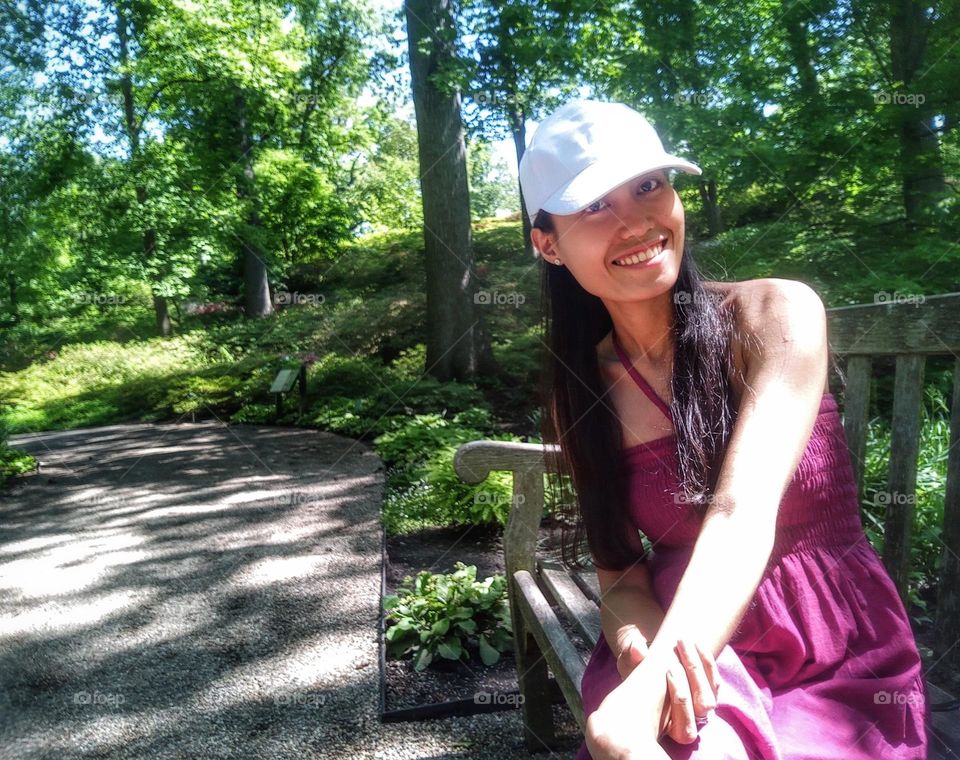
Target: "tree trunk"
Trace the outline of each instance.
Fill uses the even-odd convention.
[[[120,62],[123,73],[120,79],[121,90],[123,97],[124,124],[128,137],[130,152],[130,165],[134,173],[138,173],[138,166],[141,157],[140,136],[140,125],[136,119],[132,79],[128,73],[129,57],[129,32],[127,15],[129,7],[119,2],[116,6],[117,29]],[[158,274],[150,274],[156,322],[159,334],[166,337],[172,332],[165,299],[156,293]],[[143,231],[143,240],[144,262],[148,270],[154,271],[150,265],[156,253],[156,229],[149,228]],[[138,203],[142,206],[146,204],[148,195],[145,185],[137,185],[135,190]]]
[[[708,230],[708,234],[711,238],[718,235],[723,231],[723,227],[717,195],[717,185],[715,179],[704,180],[700,179],[698,186],[700,197],[707,215]]]
[[[903,187],[903,203],[908,226],[914,229],[929,219],[935,210],[935,204],[946,190],[938,137],[932,126],[932,105],[927,105],[921,82],[917,75],[924,66],[927,39],[931,23],[925,18],[925,6],[913,0],[896,0],[891,4],[890,35],[890,48],[894,91],[889,93],[891,105],[897,110],[900,144],[900,163]],[[903,91],[896,89],[902,85]]]
[[[511,130],[514,142],[517,159],[517,165],[519,165],[525,151],[526,140],[525,131],[525,115],[522,109],[511,108],[509,113]],[[531,238],[532,225],[528,216],[528,210],[525,204],[521,187],[518,180],[518,192],[520,196],[520,206],[525,256],[529,260],[535,256]]]
[[[242,175],[237,179],[237,198],[250,201],[246,228],[240,233],[245,302],[245,316],[258,318],[270,315],[273,311],[270,295],[268,275],[263,252],[256,243],[251,231],[257,230],[260,226],[254,189],[255,177],[253,165],[252,144],[246,110],[246,102],[243,93],[237,93],[234,100],[237,123],[240,155],[243,167]]]
[[[421,187],[424,222],[427,316],[426,372],[442,381],[475,379],[481,373],[499,373],[483,323],[482,308],[501,308],[482,296],[476,304],[477,283],[473,258],[465,148],[458,92],[441,92],[430,76],[452,59],[455,25],[449,0],[408,0],[405,6],[413,95],[417,124]],[[427,52],[420,52],[421,45],[430,47]]]
[[[815,64],[816,44],[811,45],[810,28],[816,21],[815,13],[807,5],[793,5],[784,15],[783,20],[791,63],[796,70],[798,87],[794,97],[803,116],[798,124],[795,137],[795,159],[783,177],[792,195],[802,199],[806,190],[821,179],[823,174],[835,161],[829,149],[831,119],[826,111]]]
[[[153,300],[158,330],[161,335],[166,336],[170,335],[171,331],[171,323],[169,313],[167,299],[164,297],[153,293]]]
[[[812,11],[806,6],[792,6],[784,15],[787,40],[793,62],[797,70],[797,77],[801,96],[807,103],[813,103],[817,101],[820,95],[818,78],[813,61],[813,53],[810,47],[808,25],[814,20]]]
[[[11,319],[11,324],[17,324],[19,321],[19,309],[17,297],[17,283],[16,278],[12,271],[7,273],[7,280],[10,303]]]

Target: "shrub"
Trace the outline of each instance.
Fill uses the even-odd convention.
[[[229,418],[232,423],[243,423],[262,424],[272,421],[276,413],[275,405],[267,404],[258,404],[252,403],[247,404],[242,407]]]
[[[434,526],[467,525],[505,525],[511,504],[512,480],[510,474],[502,471],[492,472],[484,482],[471,485],[461,480],[454,470],[453,461],[457,449],[465,442],[482,438],[493,440],[517,440],[516,436],[486,432],[461,424],[468,421],[483,424],[491,422],[486,413],[473,410],[456,415],[450,421],[437,414],[419,415],[395,424],[394,429],[374,439],[377,453],[389,464],[383,515],[385,530],[391,535]]]
[[[378,453],[388,465],[407,465],[426,460],[442,447],[460,443],[482,435],[477,429],[463,423],[464,417],[457,415],[452,420],[436,413],[418,415],[394,422],[391,430],[377,437],[374,441]]]
[[[34,470],[37,466],[37,460],[29,453],[10,447],[7,440],[9,432],[8,428],[0,419],[0,485],[3,485],[8,478]]]
[[[504,576],[490,576],[480,583],[476,581],[476,566],[457,562],[453,574],[434,574],[423,570],[413,579],[407,577],[396,595],[387,596],[383,602],[390,624],[386,632],[387,652],[391,657],[402,658],[409,654],[413,656],[415,670],[420,671],[427,667],[437,655],[448,660],[468,660],[474,650],[485,665],[494,665],[502,653],[510,648],[512,631]]]

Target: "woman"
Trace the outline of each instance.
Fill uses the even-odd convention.
[[[729,283],[702,281],[685,242],[684,209],[665,172],[669,167],[700,175],[699,166],[665,152],[658,136],[642,115],[622,104],[577,99],[541,122],[520,163],[520,179],[534,246],[547,265],[544,284],[548,356],[544,440],[561,444],[556,469],[574,485],[578,507],[573,543],[564,539],[565,561],[584,534],[600,581],[602,631],[581,683],[587,732],[577,760],[619,758],[790,759],[925,758],[927,707],[920,659],[903,603],[863,530],[848,448],[827,374],[830,360],[823,303],[811,288],[782,278]],[[652,542],[650,557],[639,534]]]

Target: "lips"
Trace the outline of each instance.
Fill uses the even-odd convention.
[[[661,235],[656,238],[630,249],[623,253],[616,256],[611,262],[612,264],[617,263],[622,263],[622,260],[639,254],[642,255],[648,252],[652,249],[665,246],[667,239],[667,235]]]

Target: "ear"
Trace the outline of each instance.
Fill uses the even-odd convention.
[[[531,229],[531,241],[534,249],[537,254],[544,258],[555,255],[552,249],[553,245],[549,235],[542,230],[535,228]]]

